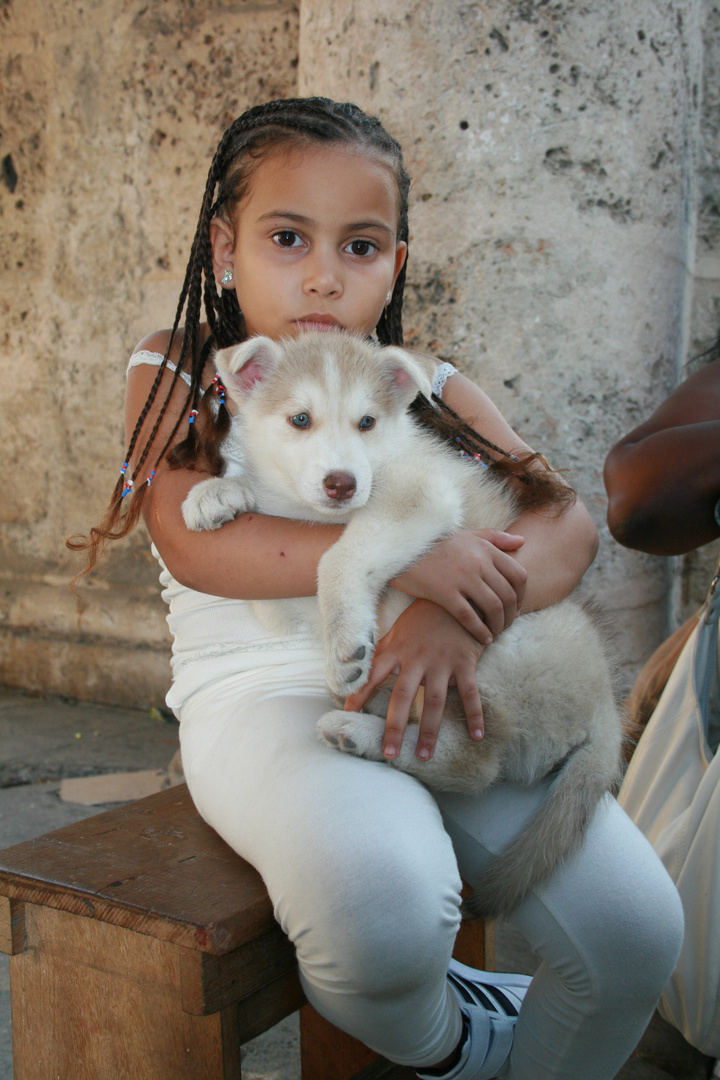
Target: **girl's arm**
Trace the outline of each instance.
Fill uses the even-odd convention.
[[[647,422],[634,429],[611,450],[605,463],[604,478],[609,499],[608,522],[612,535],[624,546],[659,555],[677,555],[706,544],[720,535],[720,528],[713,514],[720,493],[720,360],[715,360],[699,370],[678,387],[656,410]]]
[[[522,611],[535,610],[557,602],[571,592],[579,582],[596,556],[598,544],[597,530],[587,509],[578,501],[562,512],[551,509],[540,511],[523,511],[507,531],[524,537],[524,544],[512,555],[528,574]],[[452,376],[446,384],[444,398],[447,404],[491,441],[508,451],[531,450],[516,434],[490,399],[473,383],[458,373]]]
[[[190,489],[207,475],[202,470],[171,469],[163,458],[145,495],[143,514],[149,533],[171,574],[181,584],[198,591],[231,598],[256,599],[311,595],[316,591],[317,564],[322,554],[340,535],[342,526],[314,525],[250,513],[242,515],[215,531],[193,532],[187,529],[181,511],[182,504]],[[143,365],[129,369],[126,392],[126,437],[128,441],[157,373],[155,367]],[[178,382],[155,439],[147,465],[147,473],[180,416],[181,422],[175,441],[180,442],[186,435],[188,418],[183,413],[187,387],[183,382]],[[137,348],[163,353],[167,347],[168,333],[164,331],[152,335],[141,342]],[[158,403],[150,410],[139,444],[144,445],[144,432],[152,429],[160,411]],[[172,373],[165,372],[156,400],[163,401],[172,380]]]
[[[402,741],[410,704],[421,684],[426,688],[419,756],[431,755],[449,684],[458,685],[474,738],[482,732],[482,713],[474,669],[485,643],[510,625],[522,601],[524,611],[555,602],[572,590],[595,555],[596,533],[586,510],[578,503],[562,513],[521,513],[509,533],[465,531],[439,544],[416,566],[397,578],[396,584],[417,599],[378,645],[371,680],[354,700],[364,699],[393,670],[400,672],[388,715],[387,755]],[[250,513],[242,515],[215,531],[192,533],[185,526],[180,507],[191,487],[205,476],[200,470],[172,469],[163,460],[147,493],[143,509],[148,530],[170,572],[179,582],[201,592],[243,599],[277,598],[315,594],[318,560],[340,535],[342,526],[316,525]],[[450,406],[496,444],[510,450],[527,449],[483,392],[458,374],[446,383],[445,398]],[[126,402],[128,437],[157,373],[152,367],[139,366],[129,373]],[[178,384],[159,427],[154,446],[155,456],[180,416],[179,440],[185,436],[184,384]],[[166,333],[147,338],[139,347],[161,352],[168,346]],[[172,376],[166,372],[157,398],[162,401]],[[149,431],[159,408],[153,407],[146,421]]]
[[[235,598],[254,599],[311,595],[315,593],[319,558],[339,537],[342,526],[311,524],[250,513],[244,514],[215,531],[189,532],[184,523],[180,507],[191,487],[206,476],[201,470],[171,469],[163,459],[145,496],[143,511],[148,530],[170,572],[181,583],[198,591]],[[428,597],[458,614],[464,625],[482,641],[500,632],[513,618],[524,592],[525,568],[501,548],[513,550],[522,540],[496,533],[462,534],[439,545],[429,557],[424,572],[421,564],[396,582],[412,595]],[[126,397],[126,423],[128,439],[158,370],[148,365],[130,369]],[[185,383],[178,382],[161,424],[148,463],[147,472],[180,415],[181,423],[176,437],[179,442],[186,434],[187,417],[182,415],[186,393]],[[159,332],[142,341],[138,347],[161,353],[167,348],[168,332]],[[173,375],[166,371],[156,401],[163,401]],[[156,403],[144,424],[149,432],[160,410]],[[520,440],[513,436],[510,443],[520,446]],[[493,428],[488,437],[499,438]]]
[[[464,532],[438,546],[417,566],[398,578],[396,583],[412,595],[422,597],[407,609],[376,647],[370,679],[363,688],[347,700],[346,709],[361,709],[374,690],[390,675],[397,676],[387,715],[383,752],[388,759],[397,756],[408,720],[410,707],[421,686],[425,689],[416,755],[426,759],[432,756],[443,713],[448,687],[455,684],[461,696],[471,737],[481,738],[484,730],[482,710],[475,669],[488,637],[467,632],[468,623],[460,604],[456,618],[449,619],[453,552],[465,548],[461,561],[467,567],[467,547],[475,545],[478,574],[488,572],[479,566],[498,534]],[[508,531],[522,537],[523,543],[513,551],[502,552],[503,558],[512,560],[526,576],[522,611],[531,611],[558,602],[576,587],[597,552],[597,531],[586,508],[578,501],[564,511],[522,512]],[[516,435],[486,395],[458,373],[447,382],[443,399],[461,416],[495,444],[507,450],[530,449]],[[417,583],[414,574],[422,572],[424,581]]]

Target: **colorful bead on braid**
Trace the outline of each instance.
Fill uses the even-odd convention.
[[[225,404],[225,388],[220,379],[219,374],[216,374],[213,380],[213,383],[215,387],[215,391],[219,398],[219,404],[221,405]]]
[[[154,478],[155,474],[155,468],[152,468],[150,473],[146,480],[147,487],[148,486],[150,486],[153,478]]]
[[[198,414],[198,409],[194,409],[190,411],[188,423],[193,424]]]
[[[488,463],[484,459],[480,453],[476,453],[472,455],[461,449],[459,450],[460,456],[464,459],[474,461],[486,468],[488,467]],[[456,442],[460,444],[461,440],[460,437],[456,437]]]
[[[130,479],[125,482],[121,496],[123,499],[132,489],[134,480]],[[120,475],[124,476],[127,471],[129,462],[125,461],[122,465],[120,471]]]

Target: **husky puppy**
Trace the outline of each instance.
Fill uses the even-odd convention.
[[[342,536],[320,559],[317,597],[252,603],[258,618],[277,633],[312,626],[324,640],[327,684],[340,702],[368,680],[375,642],[412,600],[387,584],[441,540],[461,528],[506,528],[519,512],[509,486],[417,424],[407,408],[419,391],[430,397],[433,362],[341,332],[307,332],[279,343],[261,336],[218,352],[214,361],[235,411],[222,451],[225,475],[197,483],[182,506],[189,529],[215,529],[241,512],[251,510],[305,520],[346,524]],[[618,783],[622,723],[614,699],[611,671],[598,627],[574,600],[564,600],[553,607],[521,615],[484,652],[476,668],[487,732],[480,742],[469,738],[458,692],[450,691],[433,758],[424,762],[415,756],[418,724],[409,724],[398,757],[387,763],[440,790],[474,794],[501,780],[530,785],[554,772],[549,795],[533,821],[494,862],[468,902],[472,915],[508,913],[579,846],[599,799]],[[339,750],[380,762],[388,689],[381,687],[363,712],[330,711],[318,723],[319,739]]]

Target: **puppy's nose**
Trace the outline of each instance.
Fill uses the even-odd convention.
[[[356,480],[351,474],[343,472],[334,472],[329,474],[324,478],[323,485],[327,495],[331,498],[339,501],[343,501],[352,497],[356,490]]]

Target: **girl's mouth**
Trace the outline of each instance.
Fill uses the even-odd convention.
[[[321,314],[311,314],[296,320],[297,325],[303,330],[329,331],[330,330],[341,330],[342,326],[333,316]]]

